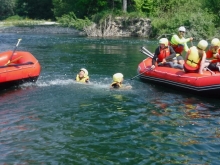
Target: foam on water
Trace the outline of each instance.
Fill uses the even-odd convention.
[[[43,87],[60,86],[70,86],[80,88],[84,87],[96,89],[110,89],[110,84],[112,83],[112,79],[110,78],[106,78],[90,82],[91,83],[83,83],[77,82],[73,79],[55,79],[45,80],[45,76],[44,79],[40,79],[35,83],[25,83],[19,86],[22,88],[35,87]],[[131,84],[125,81],[126,82],[122,84],[125,86],[131,86]]]

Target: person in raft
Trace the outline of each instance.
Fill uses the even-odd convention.
[[[207,58],[211,59],[210,62],[209,64],[208,62],[208,69],[212,70],[213,71],[220,71],[220,40],[218,38],[214,38],[211,42],[211,44],[208,51],[206,53]]]
[[[186,30],[184,26],[182,26],[178,28],[178,34],[174,34],[171,39],[170,44],[176,53],[176,57],[177,63],[181,65],[183,67],[184,62],[184,58],[182,56],[183,51],[187,52],[189,49],[187,45],[187,42],[194,40],[193,39],[192,37],[185,39],[184,37]]]
[[[89,83],[89,79],[88,72],[85,68],[81,68],[78,74],[77,75],[75,80],[78,82]]]
[[[171,46],[168,46],[168,39],[166,38],[161,38],[159,41],[159,45],[156,49],[154,55],[152,59],[152,64],[151,69],[153,70],[155,67],[155,63],[157,62],[159,66],[164,66],[173,67],[170,62],[168,63],[167,61],[172,61],[172,60],[176,55],[176,53],[175,52]]]
[[[126,86],[122,85],[123,81],[123,74],[121,73],[115,73],[113,76],[113,81],[111,85],[110,84],[110,88],[120,89],[118,88],[123,89],[130,89],[133,87],[131,86]]]
[[[206,54],[205,49],[207,48],[208,44],[208,42],[204,40],[202,40],[197,44],[197,48],[196,46],[192,46],[188,51],[186,57],[184,65],[184,71],[187,73],[196,73],[203,74],[203,70],[205,66]]]

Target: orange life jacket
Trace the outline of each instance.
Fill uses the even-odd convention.
[[[212,58],[213,56],[213,52],[210,50],[209,49],[206,53],[206,58]]]
[[[160,55],[159,53],[157,62],[162,62],[164,58],[168,57],[170,54],[170,52],[169,47],[167,47],[163,49],[160,49]]]

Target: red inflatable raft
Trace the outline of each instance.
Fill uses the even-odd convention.
[[[146,80],[156,82],[156,83],[168,85],[177,88],[196,93],[197,94],[201,94],[205,96],[210,96],[219,97],[220,95],[220,72],[215,72],[211,73],[210,71],[204,71],[204,74],[192,73],[186,73],[182,70],[168,67],[157,67],[153,70],[149,70],[152,64],[152,59],[149,57],[144,60],[139,64],[138,68],[138,72],[142,80]]]
[[[12,51],[8,51],[0,53],[0,89],[2,89],[16,85],[23,84],[21,83],[28,82],[36,82],[40,74],[40,65],[37,59],[30,53],[29,52],[17,51],[14,54]],[[12,54],[12,52],[13,53],[13,57]]]

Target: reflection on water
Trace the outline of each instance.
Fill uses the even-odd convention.
[[[75,38],[74,36],[50,35],[1,34],[4,42],[0,47],[2,51],[12,47],[17,38],[23,38],[18,49],[29,51],[35,55],[43,68],[39,79],[35,84],[31,83],[24,84],[16,88],[8,89],[0,92],[0,163],[5,164],[133,164],[218,164],[220,159],[219,150],[219,140],[220,134],[219,125],[220,105],[217,99],[202,98],[149,83],[143,83],[137,79],[129,80],[135,76],[138,63],[146,57],[139,53],[140,46],[147,46],[149,50],[154,50],[156,41],[148,41],[139,39],[125,38],[96,39],[92,38]],[[112,81],[112,75],[117,72],[123,72],[125,80],[124,84],[134,87],[130,90],[110,90],[109,86]],[[88,68],[91,84],[81,84],[73,81],[78,71],[82,67]]]

